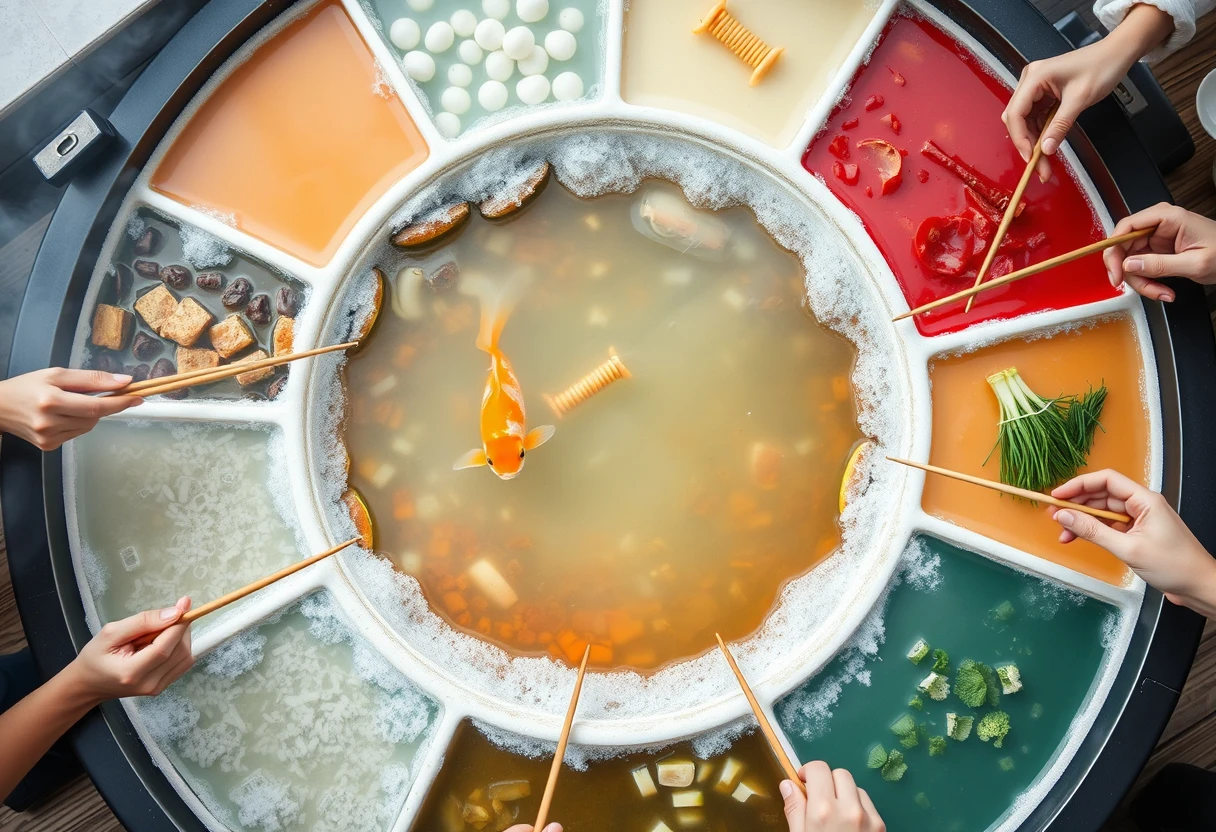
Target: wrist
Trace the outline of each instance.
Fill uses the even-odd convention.
[[[83,714],[105,701],[108,697],[101,693],[90,679],[78,656],[46,684],[50,686],[54,686],[58,695],[66,708]]]
[[[1173,16],[1150,3],[1142,2],[1134,6],[1128,11],[1123,20],[1103,41],[1110,41],[1117,49],[1116,55],[1126,69],[1168,40],[1175,28]]]

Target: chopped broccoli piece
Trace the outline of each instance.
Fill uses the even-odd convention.
[[[980,665],[972,660],[966,659],[958,666],[953,691],[966,706],[974,708],[982,706],[987,698],[987,684],[984,678]]]
[[[890,729],[899,739],[901,745],[905,748],[909,749],[917,746],[919,742],[918,732],[915,720],[910,715],[904,714],[890,725]]]
[[[1006,756],[998,760],[998,764],[1002,771],[1006,771],[1007,772],[1013,770],[1014,766],[1014,758]]]
[[[883,779],[889,782],[894,782],[902,779],[908,768],[904,760],[903,754],[897,750],[892,750],[888,756],[886,761],[881,770],[881,775]]]
[[[1035,718],[1036,719],[1042,716],[1043,712],[1043,706],[1039,703],[1035,703],[1032,707],[1030,713],[1031,718]]]
[[[924,704],[922,700],[919,696],[915,696],[910,699],[909,703],[909,707],[919,710],[924,710]]]
[[[955,713],[947,713],[947,735],[952,739],[959,741],[964,741],[970,736],[975,718],[971,716],[960,716]]]
[[[934,736],[929,739],[929,750],[930,756],[939,756],[945,753],[946,749],[946,739],[942,736]]]
[[[1023,686],[1020,677],[1020,673],[1017,667],[1013,663],[1008,665],[996,668],[996,673],[1001,685],[1003,693],[1007,695],[1015,693],[1021,690]]]
[[[1010,722],[1008,714],[1002,711],[994,711],[985,715],[976,726],[976,734],[980,740],[986,742],[994,739],[994,747],[1001,748],[1004,740],[1010,730]]]
[[[913,664],[918,664],[930,653],[930,646],[925,640],[919,639],[907,653],[907,657],[911,660]]]
[[[984,664],[980,664],[979,667],[987,688],[987,694],[986,701],[989,706],[994,707],[998,707],[1001,693],[1000,692],[999,682],[992,668]]]
[[[876,744],[870,749],[867,760],[867,767],[871,769],[881,769],[886,763],[888,758],[888,754],[881,744]]]
[[[942,701],[946,699],[950,691],[950,687],[948,678],[935,672],[932,672],[919,683],[918,690],[927,695],[932,699],[936,701]]]
[[[944,674],[948,672],[949,666],[949,656],[944,650],[936,649],[933,651],[934,661],[932,670],[938,673]]]
[[[930,808],[930,803],[926,795],[922,791],[914,797],[914,801],[919,807],[927,809]]]
[[[1015,608],[1007,599],[992,610],[992,614],[995,619],[999,621],[1008,621],[1015,614]]]

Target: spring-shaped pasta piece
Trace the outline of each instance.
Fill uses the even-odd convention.
[[[618,379],[628,378],[632,375],[617,355],[613,353],[608,359],[562,392],[551,396],[544,393],[543,398],[559,419],[576,406],[597,393]]]
[[[699,25],[693,30],[693,34],[710,33],[754,70],[749,82],[749,86],[756,86],[772,68],[784,51],[783,47],[772,48],[753,33],[726,10],[727,0],[719,0],[712,8]]]

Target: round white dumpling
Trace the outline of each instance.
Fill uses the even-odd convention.
[[[472,35],[476,27],[478,21],[476,15],[470,10],[462,9],[453,13],[450,19],[450,24],[455,34],[461,37],[466,38]]]
[[[472,83],[473,73],[471,67],[462,63],[456,63],[449,67],[447,75],[449,83],[457,87],[467,87]]]
[[[475,28],[474,39],[477,45],[482,49],[488,52],[492,52],[501,48],[505,32],[505,27],[498,19],[489,18],[479,22]]]
[[[559,14],[558,19],[559,26],[565,30],[574,33],[580,32],[584,25],[584,16],[581,10],[571,7],[563,9]]]
[[[429,26],[424,39],[424,44],[427,50],[433,53],[443,53],[452,46],[455,38],[455,34],[451,25],[445,21],[439,21]]]
[[[408,6],[415,11],[422,12],[430,10],[434,4],[434,0],[407,0]]]
[[[478,101],[482,108],[490,112],[496,112],[506,105],[509,94],[507,87],[501,81],[491,80],[482,84],[478,91]]]
[[[471,66],[479,64],[482,60],[484,55],[483,51],[473,39],[462,40],[458,47],[458,55],[463,62]]]
[[[484,13],[490,18],[498,20],[502,20],[506,18],[510,11],[510,0],[482,0],[482,8]]]
[[[560,29],[549,32],[545,37],[544,46],[550,57],[557,61],[566,61],[573,57],[576,51],[577,43],[573,33]]]
[[[521,79],[516,85],[516,94],[524,104],[533,105],[540,104],[548,98],[550,90],[550,82],[544,75],[531,75]]]
[[[506,32],[502,41],[502,49],[509,57],[516,61],[524,59],[530,55],[535,44],[535,36],[531,29],[525,26],[517,26]]]
[[[440,101],[443,109],[457,115],[461,115],[467,112],[471,105],[471,99],[467,90],[458,86],[450,86],[443,91]]]
[[[403,66],[407,75],[412,79],[421,83],[429,81],[434,77],[436,69],[435,61],[431,55],[422,51],[411,51],[404,56]]]
[[[580,98],[584,92],[584,81],[576,72],[567,71],[561,73],[555,77],[552,83],[552,91],[555,99],[559,101],[571,101]]]
[[[548,14],[549,8],[548,0],[516,0],[516,14],[523,21],[527,23],[532,23],[539,22]]]
[[[535,45],[528,57],[518,61],[518,68],[523,75],[533,75],[544,74],[548,67],[549,61],[549,56],[545,49],[539,45]]]
[[[515,69],[515,62],[511,59],[501,50],[497,50],[486,56],[485,67],[487,75],[491,80],[503,82],[511,77]]]
[[[454,138],[460,133],[461,127],[461,122],[458,116],[450,112],[441,112],[435,118],[435,124],[441,135],[447,138]]]
[[[419,24],[411,18],[399,18],[391,24],[389,36],[392,43],[398,48],[404,51],[414,49],[421,40],[421,32]]]

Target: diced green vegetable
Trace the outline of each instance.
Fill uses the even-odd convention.
[[[1014,758],[1006,756],[998,760],[998,764],[1002,771],[1006,771],[1007,772],[1013,770],[1014,766]]]
[[[926,796],[922,791],[913,798],[915,803],[922,808],[929,809],[931,804]]]
[[[919,639],[907,653],[907,657],[911,660],[913,664],[918,664],[930,653],[930,646],[925,640]]]
[[[888,754],[881,744],[876,744],[870,749],[867,759],[867,767],[871,769],[881,769],[886,763],[888,758]]]
[[[1017,667],[1013,663],[1008,665],[996,668],[996,673],[1001,685],[1003,693],[1007,695],[1015,693],[1021,690],[1023,686],[1020,677],[1020,673]]]
[[[1035,703],[1032,707],[1030,713],[1031,718],[1035,718],[1036,719],[1041,717],[1043,713],[1043,706],[1039,703]]]
[[[919,683],[918,690],[927,695],[932,699],[936,701],[942,701],[946,699],[950,691],[950,687],[948,678],[936,672],[932,672]]]
[[[975,729],[978,737],[981,741],[987,742],[993,740],[994,747],[1001,748],[1004,740],[1010,730],[1010,722],[1008,714],[1002,711],[993,711],[981,718]]]
[[[924,706],[923,700],[918,696],[913,696],[908,703],[910,708],[911,707],[918,710],[923,710]]]
[[[946,739],[942,736],[934,736],[929,738],[929,750],[930,756],[939,756],[945,753],[946,749]]]
[[[932,670],[938,673],[947,674],[949,667],[949,656],[944,650],[938,649],[933,650],[934,662]]]
[[[970,659],[964,659],[958,667],[953,688],[953,692],[966,706],[974,708],[982,706],[987,698],[987,685],[980,665]]]
[[[892,750],[881,770],[881,775],[883,779],[889,782],[894,782],[902,779],[908,768],[904,760],[904,756],[899,750]]]
[[[971,716],[960,716],[955,713],[947,713],[947,736],[957,741],[964,741],[970,736],[975,718]]]
[[[1007,621],[1012,618],[1015,612],[1014,606],[1007,599],[992,610],[992,614],[993,618],[999,621]]]
[[[994,707],[998,707],[1001,693],[1000,692],[999,682],[992,668],[984,664],[980,664],[979,667],[984,679],[987,689],[987,696],[986,701],[989,706]]]
[[[916,723],[912,716],[905,714],[891,724],[890,729],[899,739],[901,745],[905,748],[909,749],[915,747],[919,744],[919,738]]]

